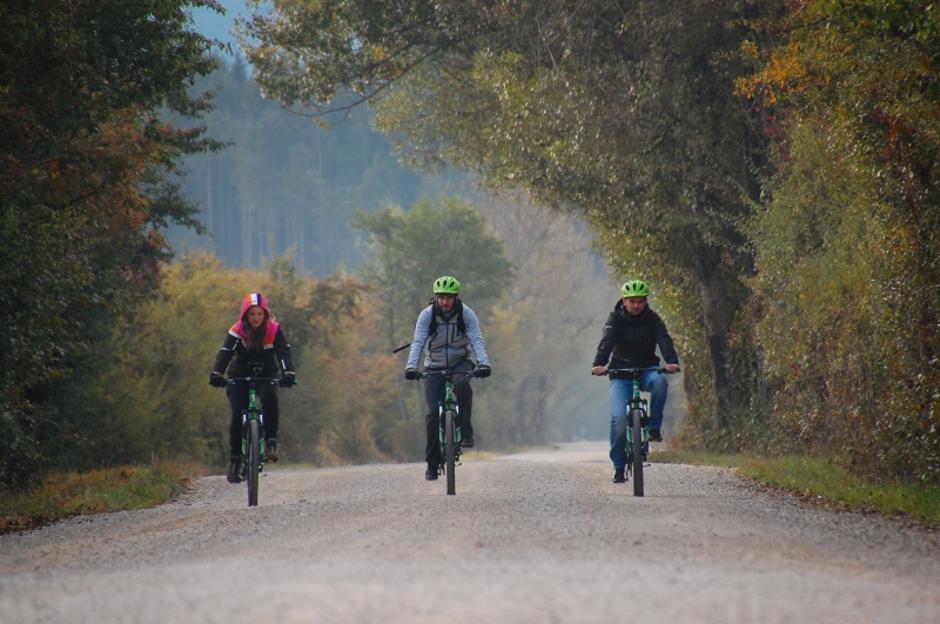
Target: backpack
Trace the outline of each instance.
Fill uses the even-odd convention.
[[[436,334],[438,322],[437,321],[436,306],[434,306],[436,298],[432,298],[429,303],[432,305],[432,317],[428,329],[428,336],[427,341],[430,341]],[[463,316],[463,306],[462,301],[458,298],[455,303],[457,308],[457,328],[461,333],[466,334],[466,327]]]

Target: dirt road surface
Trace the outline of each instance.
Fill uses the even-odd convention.
[[[443,481],[425,483],[421,464],[271,471],[262,478],[259,508],[247,508],[244,486],[228,485],[222,477],[203,478],[181,499],[155,509],[78,518],[28,533],[0,537],[0,620],[5,624],[36,623],[365,623],[602,623],[640,621],[647,623],[842,622],[940,623],[940,535],[871,515],[817,509],[755,487],[726,469],[654,464],[647,472],[647,497],[634,498],[631,486],[612,484],[603,444],[585,443],[465,463],[458,469],[457,496],[445,496]]]

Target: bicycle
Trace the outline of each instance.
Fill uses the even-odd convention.
[[[634,496],[640,497],[644,496],[644,464],[649,458],[648,401],[642,398],[639,381],[643,373],[654,371],[665,374],[669,374],[666,368],[655,366],[653,367],[638,367],[605,369],[603,374],[608,376],[612,374],[625,377],[632,381],[632,395],[627,404],[627,419],[629,426],[626,430],[626,439],[627,471],[632,473],[634,488]]]
[[[461,452],[462,428],[459,419],[459,407],[456,396],[454,380],[455,376],[479,377],[478,371],[455,371],[447,369],[424,371],[420,374],[420,378],[425,379],[432,376],[441,376],[445,379],[444,392],[444,400],[439,403],[439,437],[441,450],[438,471],[446,476],[447,488],[446,495],[456,495],[455,483],[456,479],[455,469],[459,462]]]
[[[250,376],[231,378],[227,380],[227,385],[235,386],[241,384],[248,384],[248,408],[242,412],[242,448],[240,475],[247,483],[248,497],[248,507],[257,506],[258,502],[259,480],[259,474],[263,470],[265,459],[264,413],[259,409],[258,388],[265,384],[278,385],[280,378],[256,377]]]

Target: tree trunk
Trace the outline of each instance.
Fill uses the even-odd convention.
[[[714,416],[719,428],[724,429],[729,425],[729,415],[746,402],[746,394],[743,390],[744,386],[732,367],[732,349],[730,343],[731,332],[737,309],[743,303],[740,299],[742,290],[735,276],[729,275],[722,265],[719,250],[702,243],[697,256],[697,268],[701,290],[703,327],[710,365],[711,379],[715,399],[713,405]]]

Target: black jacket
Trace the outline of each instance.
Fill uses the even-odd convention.
[[[272,348],[247,349],[242,339],[231,332],[227,335],[225,340],[217,355],[213,369],[217,373],[224,374],[228,368],[228,377],[258,376],[271,377],[277,375],[280,370],[287,371],[293,371],[290,348],[282,330],[278,328]]]
[[[670,336],[662,319],[651,308],[646,307],[641,314],[634,316],[624,309],[622,300],[618,300],[605,325],[603,334],[594,359],[593,366],[608,366],[612,368],[648,367],[659,365],[660,361],[656,354],[656,346],[658,345],[665,361],[669,363],[678,364],[678,356]]]

